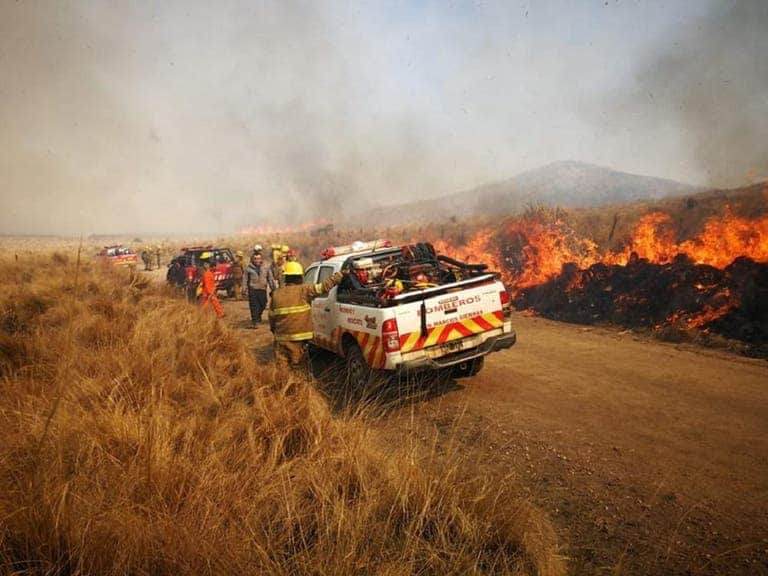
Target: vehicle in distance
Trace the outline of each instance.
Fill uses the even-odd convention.
[[[178,287],[194,287],[199,281],[198,274],[202,263],[200,257],[205,252],[211,253],[211,263],[215,276],[217,290],[226,291],[228,296],[233,296],[235,290],[239,288],[234,285],[232,266],[235,260],[230,248],[207,246],[193,246],[182,248],[181,253],[173,258],[169,263],[166,278],[167,282]]]
[[[97,258],[105,262],[118,266],[135,267],[138,262],[138,256],[132,249],[119,245],[104,246],[101,251],[98,251]]]

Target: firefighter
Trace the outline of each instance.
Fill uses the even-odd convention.
[[[222,308],[216,292],[216,281],[214,272],[211,265],[212,254],[209,252],[203,252],[200,257],[203,267],[203,271],[201,281],[198,290],[200,291],[199,298],[201,308],[205,308],[210,304],[218,318],[224,318],[224,312]]]
[[[252,256],[251,261],[244,273],[242,280],[242,290],[243,294],[248,296],[252,325],[255,329],[262,320],[262,315],[267,305],[267,290],[273,291],[276,287],[277,283],[271,268],[263,262],[263,258],[261,253],[255,252]]]
[[[236,253],[234,261],[231,268],[234,288],[234,298],[239,301],[242,297],[241,292],[241,287],[243,279],[245,266],[244,263],[244,256],[243,252],[238,250]]]
[[[174,258],[170,263],[166,277],[168,283],[177,288],[184,288],[186,283],[186,274],[181,261],[177,258]]]
[[[156,265],[158,269],[160,268],[161,264],[161,247],[158,243],[155,247],[154,252],[156,259]]]
[[[284,268],[285,285],[275,290],[272,296],[269,314],[270,328],[274,336],[276,358],[280,364],[299,365],[305,357],[307,343],[313,336],[311,309],[310,303],[315,298],[326,293],[343,279],[343,273],[336,273],[319,284],[303,285],[303,269],[299,262],[287,262]],[[345,268],[344,275],[348,272]]]
[[[277,286],[284,286],[284,273],[283,269],[286,261],[286,256],[289,249],[287,245],[278,244],[274,244],[271,246],[272,252],[272,261],[271,266],[273,275],[277,282]]]
[[[278,281],[278,286],[284,286],[285,284],[284,276],[285,276],[284,270],[288,263],[293,262],[298,263],[297,258],[297,252],[296,250],[285,245],[281,245],[281,249],[278,255],[278,259],[275,265],[275,277]],[[301,266],[300,262],[298,266]]]
[[[152,260],[151,255],[148,249],[143,249],[141,252],[141,258],[143,263],[145,267],[144,270],[147,271],[152,271]]]

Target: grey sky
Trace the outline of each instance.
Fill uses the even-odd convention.
[[[503,2],[196,2],[0,1],[0,190],[4,206],[0,220],[1,233],[223,233],[248,224],[333,217],[339,211],[447,193],[500,179],[554,160],[573,159],[695,183],[738,184],[766,174],[764,154],[745,159],[740,148],[766,147],[768,112],[765,63],[768,16],[764,2],[659,1]],[[717,113],[716,132],[728,135],[728,147],[718,147],[705,121],[684,109],[688,103],[706,119]],[[750,88],[730,91],[731,105],[710,88],[723,84]],[[705,97],[691,96],[703,84]]]

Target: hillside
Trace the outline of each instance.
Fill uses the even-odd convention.
[[[388,225],[407,222],[444,220],[475,215],[487,215],[495,213],[515,213],[532,204],[546,204],[572,208],[598,206],[685,195],[701,191],[701,188],[671,180],[623,172],[582,162],[563,161],[549,164],[517,175],[506,180],[451,194],[444,197],[427,199],[400,205],[382,207],[363,215],[363,220]]]

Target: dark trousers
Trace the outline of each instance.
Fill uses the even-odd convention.
[[[267,294],[265,289],[258,289],[248,288],[248,295],[251,318],[253,322],[261,322],[261,318],[267,304]]]

